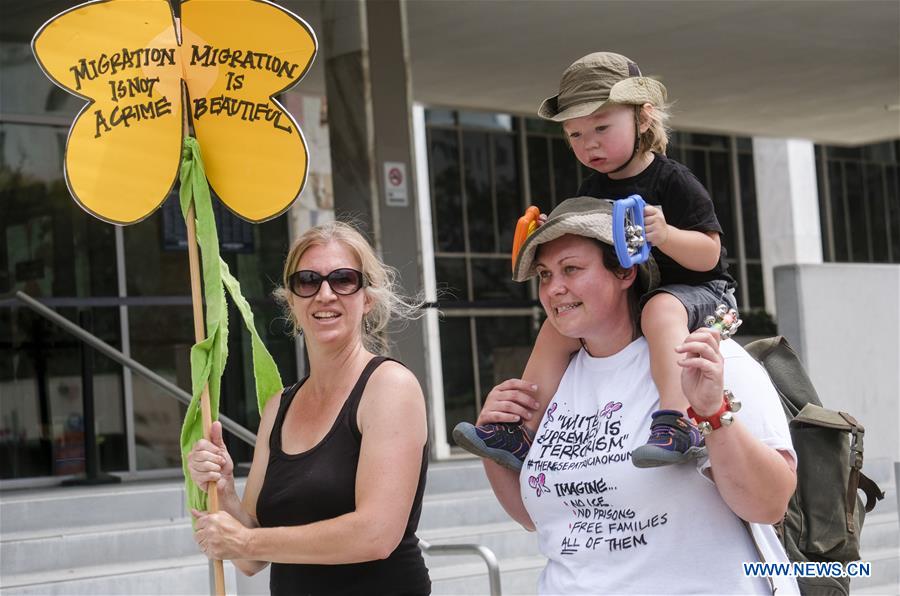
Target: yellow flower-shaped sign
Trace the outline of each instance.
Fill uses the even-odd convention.
[[[147,217],[162,204],[177,178],[182,149],[183,111],[186,107],[203,152],[207,176],[214,191],[234,213],[254,223],[275,217],[287,209],[303,188],[308,168],[306,143],[296,121],[273,97],[296,84],[309,69],[318,47],[314,33],[301,18],[265,0],[185,0],[181,5],[181,41],[177,36],[175,20],[168,0],[100,0],[80,5],[53,18],[38,31],[32,43],[34,53],[46,74],[62,88],[89,101],[73,122],[66,148],[65,177],[73,197],[90,213],[111,223],[130,224]]]

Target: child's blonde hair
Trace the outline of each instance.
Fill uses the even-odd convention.
[[[657,106],[650,104],[652,106],[649,110],[642,106],[635,106],[639,111],[639,117],[641,121],[649,121],[650,126],[645,132],[641,133],[639,149],[642,152],[649,151],[665,155],[669,140],[669,134],[668,121],[670,117],[669,108],[671,104],[665,104]]]
[[[424,301],[418,298],[412,299],[404,297],[400,292],[397,281],[398,275],[397,270],[382,262],[364,236],[352,225],[339,221],[333,221],[310,228],[297,239],[291,248],[285,261],[282,283],[272,294],[281,306],[295,334],[301,333],[290,307],[289,296],[289,278],[296,270],[303,254],[311,247],[337,242],[348,248],[358,260],[365,284],[362,289],[371,302],[371,310],[363,317],[361,335],[364,347],[374,354],[388,354],[390,347],[386,332],[388,325],[393,318],[408,321],[422,317],[421,307]]]

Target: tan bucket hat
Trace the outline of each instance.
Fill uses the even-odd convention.
[[[576,61],[565,70],[560,81],[558,94],[543,101],[537,113],[541,118],[558,122],[589,115],[608,103],[639,105],[649,103],[658,107],[665,104],[667,96],[666,88],[659,81],[643,76],[637,64],[626,57],[619,54],[608,52],[597,52],[585,56]]]
[[[613,216],[613,201],[588,197],[567,198],[550,213],[546,222],[541,225],[525,240],[518,254],[512,280],[519,282],[526,281],[537,274],[534,265],[534,259],[538,246],[569,234],[573,234],[595,239],[614,247],[612,228]],[[656,288],[659,284],[659,270],[652,256],[646,262],[638,266],[638,283],[642,293]]]

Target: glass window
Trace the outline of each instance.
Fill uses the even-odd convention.
[[[871,228],[870,240],[872,252],[872,262],[889,262],[889,232],[887,216],[888,212],[884,192],[883,176],[884,169],[874,164],[865,164],[865,176],[866,202],[868,217]]]
[[[544,135],[558,136],[562,134],[562,127],[560,123],[545,120],[537,118],[525,118],[526,133],[536,133]]]
[[[74,299],[117,295],[115,228],[90,216],[73,200],[61,175],[67,127],[2,123],[0,122],[0,294],[22,291],[34,297]],[[84,473],[84,430],[80,346],[78,340],[29,310],[11,303],[0,307],[0,377],[0,466],[4,478]],[[121,470],[125,466],[124,427],[120,369],[105,358],[94,355],[95,422],[103,471]],[[95,334],[114,346],[119,344],[118,308],[87,308],[92,314]],[[58,308],[58,312],[77,323],[78,308]],[[4,69],[4,89],[9,87]]]
[[[41,72],[27,39],[25,43],[0,41],[0,69],[3,81],[0,85],[0,105],[4,114],[17,115],[36,115],[60,117],[63,121],[73,118],[82,108],[87,103],[60,88]],[[54,16],[48,13],[47,18]]]
[[[129,319],[132,357],[163,377],[191,393],[190,349],[194,342],[194,333],[192,307],[189,303],[182,306],[152,305],[154,306],[129,306]],[[187,408],[162,389],[136,374],[133,378],[134,415],[137,469],[141,470],[177,467],[181,465],[179,433],[173,429],[180,429]],[[231,415],[222,407],[224,413]]]
[[[745,247],[745,254],[748,259],[760,259],[759,227],[758,219],[753,160],[751,155],[742,154],[738,157],[741,194],[741,211],[742,215]]]
[[[869,236],[867,223],[866,200],[863,184],[862,169],[860,163],[848,162],[845,169],[846,185],[846,207],[849,217],[849,234],[850,260],[856,262],[869,262],[871,258],[868,247]]]
[[[728,154],[719,152],[709,152],[709,158],[710,168],[708,181],[706,186],[713,201],[716,215],[724,232],[723,243],[729,257],[733,259],[737,256],[734,218],[732,213],[733,195],[731,188],[732,179],[731,163]]]
[[[834,260],[840,262],[848,262],[849,256],[848,239],[849,231],[847,226],[849,219],[845,209],[845,201],[843,183],[843,165],[840,161],[830,165],[828,172],[831,201],[831,209],[833,225],[834,251]]]
[[[439,300],[444,301],[470,301],[466,270],[466,260],[463,258],[443,258],[439,257],[435,259],[436,277],[438,281],[438,292]]]
[[[531,203],[539,208],[542,213],[548,213],[552,210],[554,203],[550,183],[550,168],[549,143],[546,137],[529,136],[527,141],[528,159],[528,174],[531,193]]]
[[[187,248],[170,248],[172,243],[168,242],[161,209],[139,223],[127,226],[123,230],[126,259],[127,292],[129,296],[190,296],[190,274]],[[176,208],[180,214],[179,200],[176,188],[170,195],[162,209]]]
[[[515,137],[511,135],[494,135],[494,170],[497,223],[499,231],[498,247],[499,253],[510,253],[512,245],[516,222],[524,210],[518,164]]]
[[[552,142],[555,194],[554,207],[565,199],[576,196],[579,184],[578,171],[578,161],[564,139],[554,138]]]
[[[444,388],[444,401],[446,421],[446,437],[452,437],[452,430],[458,422],[466,421],[473,422],[476,418],[478,413],[475,390],[470,325],[470,317],[443,317],[439,326],[442,359],[441,357]]]
[[[823,163],[822,158],[824,151],[823,147],[816,145],[814,149],[817,167],[816,169],[817,187],[820,221],[820,232],[822,241],[823,259],[827,262],[835,260],[832,249],[833,240],[831,237],[831,229],[830,222],[832,217],[831,212],[831,204],[829,201],[829,182],[826,178],[826,174],[825,170],[822,166]]]
[[[899,141],[852,147],[816,146],[820,198],[820,206],[830,207],[830,212],[822,207],[823,245],[827,248],[824,254],[825,260],[841,262],[900,262],[900,254],[894,249],[900,229],[896,214],[900,203],[896,177]],[[824,189],[830,194],[830,205],[825,205]],[[827,250],[829,236],[833,239],[834,251]],[[827,158],[823,164],[822,154]]]
[[[429,129],[429,160],[433,217],[435,228],[435,249],[440,252],[464,252],[462,208],[462,197],[460,185],[459,147],[456,132],[451,130]]]
[[[0,392],[5,396],[0,402],[0,478],[12,478],[81,474],[85,473],[85,460],[81,344],[72,336],[25,307],[0,309],[0,357]],[[93,353],[93,396],[100,471],[126,470],[127,464],[120,366],[101,355]],[[90,320],[81,319],[79,308],[58,308],[58,313],[89,329],[106,342],[119,347],[119,320],[117,308],[82,309],[91,316]]]
[[[709,178],[706,165],[706,151],[691,149],[686,149],[683,151],[684,159],[683,164],[691,170],[691,171],[705,187],[709,188]]]
[[[729,140],[727,136],[696,133],[681,133],[679,137],[679,144],[697,147],[726,150],[729,146]]]
[[[833,159],[858,160],[862,159],[862,149],[859,147],[848,147],[830,146],[826,148],[828,159]]]
[[[24,125],[1,123],[0,128],[0,208],[3,237],[0,242],[0,292],[21,290],[34,296],[113,296],[117,294],[116,277],[114,227],[95,218],[80,208],[70,195],[62,177],[62,160],[66,130],[59,127]]]
[[[458,115],[460,127],[490,129],[504,131],[512,131],[512,117],[508,115],[488,112],[459,111]]]
[[[898,144],[897,140],[867,145],[861,147],[862,158],[867,162],[888,163],[897,162],[900,157],[897,152]]]
[[[491,188],[491,156],[489,138],[486,133],[464,132],[463,137],[465,189],[468,231],[469,250],[478,253],[489,253],[496,252],[494,228],[494,218]]]
[[[763,308],[765,304],[765,300],[763,282],[762,268],[761,264],[748,262],[746,266],[748,279],[746,280],[747,286],[747,291],[749,298],[749,306],[752,308]]]
[[[525,284],[512,281],[511,276],[511,263],[509,257],[499,258],[475,258],[471,259],[474,300],[478,301],[493,300],[506,302],[505,307],[511,301],[527,299],[527,288]]]
[[[900,262],[900,167],[896,166],[889,166],[885,168],[886,174],[886,199],[888,214],[886,218],[890,225],[889,230],[891,238],[892,262]]]
[[[478,357],[480,382],[483,396],[487,394],[494,386],[509,378],[520,378],[533,346],[532,327],[532,317],[477,317],[475,321],[478,340]]]
[[[425,116],[426,124],[431,125],[437,125],[452,126],[456,124],[456,112],[452,110],[434,109],[429,109],[425,111]]]

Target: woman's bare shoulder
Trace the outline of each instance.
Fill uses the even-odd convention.
[[[416,376],[407,368],[399,362],[389,360],[381,364],[372,374],[367,389],[371,388],[379,392],[386,390],[390,392],[402,393],[406,394],[411,393],[421,395],[421,386]]]

